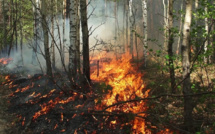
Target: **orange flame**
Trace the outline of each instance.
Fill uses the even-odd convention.
[[[5,65],[9,63],[11,60],[12,62],[12,58],[1,58],[0,61],[1,64]]]
[[[65,104],[71,101],[74,101],[75,100],[75,96],[77,95],[73,95],[73,96],[68,98],[65,100],[60,100],[60,98],[58,97],[53,100],[51,100],[47,103],[45,103],[42,105],[40,105],[41,109],[41,110],[35,113],[33,117],[33,121],[34,120],[40,116],[46,114],[52,109],[56,106],[54,105],[61,104]]]
[[[131,57],[129,54],[125,54],[119,59],[114,58],[109,62],[101,62],[100,60],[100,65],[103,68],[99,68],[99,77],[97,71],[94,71],[91,76],[92,80],[97,81],[102,81],[109,85],[111,85],[113,89],[106,95],[102,101],[102,104],[108,106],[112,105],[118,102],[132,100],[138,97],[141,98],[145,98],[147,97],[150,90],[144,90],[144,87],[142,78],[143,74],[141,73],[137,73],[137,70],[133,67],[131,63],[130,64]],[[138,101],[140,102],[125,103],[123,107],[119,107],[115,106],[108,109],[109,112],[116,110],[120,110],[126,113],[130,113],[131,112],[138,115],[138,116],[145,117],[146,115],[142,113],[147,110],[146,103],[143,101]],[[144,119],[136,117],[134,121],[133,122],[133,128],[135,132],[142,133],[146,133],[145,127],[145,123]]]

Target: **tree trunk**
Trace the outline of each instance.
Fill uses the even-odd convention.
[[[190,73],[190,57],[189,59],[190,52],[190,48],[189,50],[190,44],[190,32],[191,28],[192,12],[192,0],[186,0],[186,9],[184,25],[183,32],[183,39],[181,51],[182,51],[182,58],[183,76],[183,80],[184,78],[183,85],[184,103],[184,122],[185,126],[188,131],[191,131],[193,127],[193,123],[192,112],[193,108],[192,101],[192,97],[188,95],[192,94],[191,86]]]
[[[33,3],[34,18],[35,19],[34,26],[34,40],[35,40],[32,47],[33,48],[32,57],[32,64],[36,64],[36,59],[38,44],[39,29],[39,22],[40,24],[39,16],[40,12],[39,14],[39,9],[40,5],[39,7],[40,0],[35,0],[35,6]]]
[[[78,31],[77,25],[77,21],[78,9],[77,0],[70,0],[70,38],[69,55],[69,75],[71,83],[72,84],[74,84],[74,80],[76,79],[77,75],[77,55],[76,51],[77,51],[76,47],[77,41],[77,29]]]
[[[206,34],[210,33],[209,32],[208,19],[209,18],[205,17],[205,26]],[[208,45],[209,43],[208,38],[205,42],[204,47],[204,53],[206,54],[208,49]],[[208,57],[204,56],[204,63],[208,64],[207,63],[208,61]],[[208,9],[206,4],[205,9],[205,14],[208,14]],[[208,0],[206,0],[206,1],[207,1]]]
[[[63,43],[61,47],[61,51],[60,54],[61,52],[62,63],[64,66],[65,62],[65,57],[64,50],[66,42],[65,33],[65,28],[66,14],[66,0],[64,0],[63,3],[63,8],[64,6],[63,13]]]
[[[20,24],[19,22],[20,26],[20,45],[21,57],[22,65],[24,65],[23,52],[23,30],[22,17],[22,3],[20,3],[20,10],[19,8],[20,12],[19,10],[20,20]]]
[[[171,87],[172,93],[176,93],[176,88],[175,77],[174,66],[173,55],[174,57],[173,52],[173,48],[174,38],[174,34],[172,30],[173,30],[173,0],[169,0],[169,19],[168,17],[169,23],[168,21],[169,26],[168,33],[169,31],[168,36],[169,34],[168,39],[168,49],[169,61],[169,65],[168,63],[169,68],[171,83]]]
[[[18,7],[17,0],[15,0],[15,22],[14,26],[15,34],[15,43],[16,49],[18,52],[18,31],[17,27],[18,15]]]
[[[147,19],[148,21],[147,16],[147,0],[142,0],[142,5],[143,19],[143,27],[144,41],[144,65],[146,68],[147,58],[147,51],[148,43],[147,45],[148,31],[147,30],[148,26]]]
[[[123,38],[122,45],[123,43],[122,47],[123,51],[122,49],[123,53],[125,53],[125,47],[126,49],[125,42],[125,21],[126,7],[126,2],[124,2],[123,7],[123,23],[122,36],[122,40]]]
[[[46,66],[46,72],[48,76],[52,77],[52,72],[51,61],[49,47],[49,35],[48,30],[47,19],[46,21],[47,17],[47,4],[46,2],[48,1],[42,0],[41,10],[42,16],[42,22],[41,20],[42,24],[43,31],[44,41],[44,50],[45,54]]]
[[[133,51],[133,35],[134,31],[133,33],[134,27],[134,21],[133,6],[133,1],[131,0],[129,2],[129,7],[130,15],[129,19],[130,17],[130,53],[132,56],[132,60],[134,58]]]
[[[78,9],[77,13],[78,11],[77,18],[77,39],[76,46],[77,52],[76,50],[77,60],[77,64],[78,74],[82,73],[81,72],[80,66],[81,68],[80,63],[80,4],[79,6],[80,0],[77,1],[78,5],[77,3],[78,8],[77,11]]]
[[[129,9],[128,8],[129,4],[129,0],[126,0],[126,52],[130,51],[127,49],[129,48],[128,45],[129,44],[128,41],[128,21],[129,21],[128,17]]]
[[[51,32],[52,36],[51,41],[52,55],[52,66],[54,70],[56,68],[55,63],[55,47],[54,42],[55,38],[54,40],[55,37],[54,32],[54,16],[55,18],[54,13],[54,5],[53,3],[52,8],[51,22]]]
[[[82,33],[83,49],[83,74],[87,79],[89,83],[91,81],[90,76],[90,69],[89,54],[89,33],[88,29],[87,14],[87,7],[86,0],[80,0],[81,15],[81,19]]]
[[[164,13],[163,17],[164,15],[164,49],[166,52],[168,45],[168,39],[167,41],[168,37],[168,31],[167,33],[168,25],[168,7],[166,5],[166,0],[163,0]]]
[[[6,26],[7,28],[6,23],[6,17],[5,4],[5,0],[3,0],[2,2],[3,10],[2,8],[3,18],[3,39],[2,48],[6,46],[7,42],[7,36],[6,35],[7,31]]]
[[[179,54],[179,48],[181,40],[182,27],[183,23],[183,14],[181,13],[180,20],[179,33],[178,32],[179,35],[177,45],[176,54]],[[181,5],[181,12],[183,10],[183,2],[185,1],[182,0]]]

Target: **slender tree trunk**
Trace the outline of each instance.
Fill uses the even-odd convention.
[[[143,27],[144,41],[144,65],[146,68],[147,62],[147,53],[148,43],[147,45],[148,32],[147,27],[148,29],[148,25],[147,20],[148,22],[147,15],[147,0],[142,0],[142,5],[143,19]]]
[[[174,38],[174,34],[172,30],[173,30],[173,0],[169,0],[169,19],[168,17],[169,23],[168,21],[169,26],[168,33],[169,31],[168,36],[169,34],[168,39],[168,48],[169,62],[168,66],[169,66],[170,77],[171,81],[171,85],[172,93],[176,93],[176,88],[175,77],[174,66],[173,55],[174,57],[173,52],[173,48]]]
[[[17,24],[18,18],[18,7],[17,0],[15,0],[15,23],[14,27],[15,33],[15,42],[16,50],[18,50],[18,28],[17,30],[18,22]]]
[[[87,14],[87,7],[86,0],[80,0],[81,15],[81,19],[82,33],[83,49],[83,74],[87,79],[89,83],[91,81],[90,76],[90,69],[89,54],[89,33],[88,29]]]
[[[128,45],[129,44],[128,41],[128,25],[129,21],[128,23],[129,19],[128,15],[129,13],[129,8],[128,10],[129,4],[129,0],[126,0],[126,52],[130,51],[127,49],[129,48]]]
[[[133,33],[134,27],[134,21],[133,6],[133,1],[131,0],[129,2],[129,7],[130,15],[129,19],[130,17],[130,53],[132,56],[132,60],[134,58],[133,51],[133,37],[134,31]]]
[[[77,42],[76,46],[77,52],[76,50],[77,60],[77,65],[78,73],[81,74],[81,70],[80,59],[80,0],[77,1],[78,5],[78,7],[77,11],[78,9],[77,13],[78,11],[77,18]]]
[[[20,19],[20,24],[19,22],[20,26],[20,43],[21,55],[22,65],[24,65],[23,52],[23,28],[22,24],[23,26],[22,21],[22,4],[20,1],[20,6],[18,7],[20,7],[19,11]]]
[[[77,19],[78,11],[78,5],[77,0],[70,0],[70,38],[69,55],[69,75],[71,83],[72,84],[74,84],[75,80],[77,77],[77,52],[76,52],[77,50],[76,46],[77,42],[77,29],[78,31],[77,21],[78,17]]]
[[[41,20],[42,24],[43,33],[44,41],[44,50],[45,54],[46,66],[46,72],[48,76],[52,77],[52,73],[51,60],[49,48],[49,35],[48,30],[47,19],[46,21],[47,17],[47,1],[43,0],[42,1],[41,8],[42,18],[42,22]]]
[[[55,47],[54,42],[55,38],[54,40],[55,37],[54,32],[54,16],[55,18],[54,13],[54,5],[53,3],[52,8],[51,22],[51,32],[52,36],[51,41],[52,55],[52,65],[53,69],[56,69],[55,60]]]
[[[66,14],[66,0],[64,0],[63,3],[63,8],[64,6],[63,13],[63,43],[61,47],[61,53],[60,51],[61,55],[63,64],[65,64],[65,57],[64,50],[66,42],[65,33],[65,28]]]
[[[163,17],[164,15],[164,50],[167,50],[168,44],[168,31],[167,33],[168,29],[168,7],[166,5],[166,0],[163,0],[164,13]]]
[[[205,21],[205,26],[206,34],[210,33],[209,32],[208,19],[206,16]],[[204,53],[207,53],[208,47],[209,42],[208,39],[205,41],[204,48]],[[207,65],[208,59],[208,57],[204,56],[204,61]],[[206,4],[205,9],[205,14],[208,14],[208,9]],[[207,1],[208,0],[206,0],[206,1]]]
[[[5,4],[5,0],[3,0],[2,3],[3,9],[2,7],[3,19],[3,40],[2,47],[5,47],[7,43],[7,36],[6,35],[7,31],[6,26],[7,28],[6,23],[6,17]]]
[[[180,20],[179,33],[178,32],[179,35],[177,45],[176,54],[179,54],[179,48],[181,40],[182,27],[183,23],[183,14],[181,13]],[[183,2],[185,1],[182,0],[181,5],[181,12],[183,10]]]
[[[126,7],[126,2],[124,2],[123,9],[123,23],[122,36],[123,41],[122,44],[123,42],[122,49],[124,50],[122,50],[124,54],[125,52],[125,47],[126,49],[125,40],[125,21]]]
[[[193,127],[193,120],[192,116],[193,106],[192,97],[188,95],[192,94],[191,86],[190,73],[190,57],[189,59],[190,51],[190,33],[191,29],[192,11],[192,0],[186,0],[186,9],[184,25],[183,31],[183,35],[182,50],[181,48],[182,54],[182,58],[183,76],[183,80],[184,78],[183,85],[184,103],[184,122],[185,126],[188,131],[191,131]]]
[[[137,36],[138,38],[137,31],[137,27],[135,23],[135,42],[136,52],[137,66],[139,65],[139,57],[138,44],[138,40]]]
[[[39,22],[40,24],[39,15],[40,14],[39,11],[40,0],[35,0],[35,6],[33,3],[34,18],[35,19],[34,26],[34,40],[35,40],[32,49],[33,47],[32,58],[32,64],[36,64],[36,59],[38,44],[38,36],[40,36],[39,33]]]

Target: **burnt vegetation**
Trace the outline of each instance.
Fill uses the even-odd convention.
[[[202,133],[211,134],[215,133],[215,78],[214,74],[215,50],[215,2],[211,0],[183,0],[179,1],[169,0],[54,0],[1,0],[0,24],[0,134],[116,134],[146,134],[150,133],[163,134],[188,134],[193,133],[198,134]]]

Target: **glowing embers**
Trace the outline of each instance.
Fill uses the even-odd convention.
[[[0,58],[0,64],[7,65],[11,60],[12,62],[12,58]]]
[[[44,115],[46,114],[58,104],[65,104],[71,102],[69,101],[74,101],[77,95],[75,92],[72,97],[68,97],[68,98],[64,100],[65,99],[61,99],[58,97],[54,98],[56,99],[51,100],[47,103],[44,103],[40,105],[41,109],[41,110],[35,113],[33,117],[33,121],[34,120],[39,117],[39,116]],[[63,122],[63,115],[61,115],[61,119]]]
[[[91,76],[92,80],[97,81],[102,81],[111,86],[113,89],[106,94],[102,100],[102,105],[109,106],[110,106],[118,102],[124,102],[138,98],[145,98],[147,97],[150,90],[144,90],[144,87],[142,78],[143,74],[139,72],[138,74],[137,70],[130,64],[131,56],[128,54],[124,54],[126,55],[122,55],[122,57],[118,59],[114,58],[109,62],[104,62],[100,61],[99,63],[100,68],[93,72]],[[131,102],[123,103],[123,105],[118,106],[114,106],[107,109],[107,111],[111,112],[114,111],[121,111],[127,113],[132,113],[137,115],[140,117],[145,117],[146,115],[142,113],[147,110],[146,103],[143,101],[137,101],[135,102]],[[136,117],[134,121],[132,122],[134,131],[138,133],[146,133],[145,127],[145,123],[144,119]],[[96,107],[100,109],[102,108],[100,107]],[[98,72],[99,69],[99,74]]]

